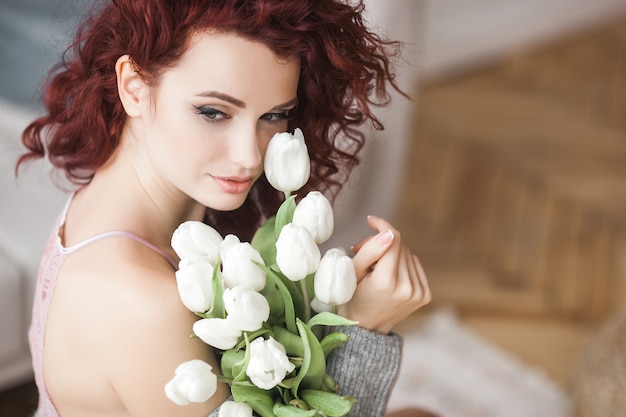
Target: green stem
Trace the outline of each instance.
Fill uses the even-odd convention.
[[[332,304],[331,307],[331,311],[333,314],[337,314],[338,309],[338,305],[336,304]],[[334,332],[335,332],[335,327],[337,326],[330,326],[330,328],[329,328],[331,333]]]
[[[217,380],[220,382],[227,383],[225,384],[232,385],[233,381],[233,379],[221,375],[217,375]]]
[[[311,311],[310,300],[308,292],[307,284],[305,279],[303,279],[299,281],[301,286],[304,300],[305,310],[305,319],[304,321],[305,323],[309,321],[311,317]]]

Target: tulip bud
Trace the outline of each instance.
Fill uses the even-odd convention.
[[[250,343],[250,360],[246,369],[246,373],[253,384],[262,389],[268,390],[273,388],[283,380],[287,374],[295,369],[295,365],[289,361],[285,349],[282,344],[270,337],[267,341],[260,337]]]
[[[318,191],[312,191],[298,203],[294,212],[293,219],[293,223],[306,227],[312,235],[315,241],[318,245],[329,239],[333,232],[334,224],[334,219],[332,207],[328,199],[323,194]]]
[[[212,304],[212,279],[214,268],[206,258],[182,258],[179,266],[179,270],[175,272],[179,295],[186,308],[193,312],[203,313],[209,310]]]
[[[253,417],[253,411],[251,407],[247,404],[243,402],[225,401],[220,407],[220,409],[218,417]]]
[[[207,224],[197,221],[186,221],[180,225],[174,232],[172,236],[171,243],[172,247],[181,259],[187,258],[206,257],[211,264],[215,266],[219,253],[219,246],[222,240],[221,236],[217,231]]]
[[[317,313],[326,312],[331,312],[333,311],[333,307],[331,304],[327,304],[322,302],[316,297],[315,296],[311,302],[311,309]]]
[[[356,289],[357,283],[357,279],[353,259],[346,255],[342,249],[334,248],[327,251],[321,260],[314,278],[314,286],[315,296],[323,303],[341,305],[350,301]]]
[[[227,235],[220,246],[220,253],[222,261],[222,276],[225,287],[230,288],[238,286],[244,286],[252,289],[256,291],[260,291],[265,287],[266,279],[266,273],[255,262],[262,264],[264,263],[262,258],[258,251],[252,247],[250,243],[246,242],[240,242],[238,237],[234,235]]]
[[[235,346],[238,340],[241,335],[242,331],[234,325],[227,319],[211,318],[197,320],[193,326],[193,333],[197,336],[205,343],[217,349],[226,350]]]
[[[228,314],[227,319],[234,326],[245,331],[255,331],[262,327],[263,322],[268,320],[270,312],[270,308],[267,299],[261,294],[253,290],[243,286],[238,286],[231,289],[225,289],[223,296],[225,309]]]
[[[207,363],[198,359],[194,359],[180,364],[176,369],[174,378],[167,383],[165,387],[166,396],[173,402],[179,405],[187,405],[191,402],[199,403],[207,401],[215,392],[217,387],[217,377],[212,371],[212,367]]]
[[[264,162],[265,174],[269,182],[274,188],[287,194],[299,189],[308,181],[310,174],[310,159],[302,131],[296,128],[293,135],[286,132],[274,134],[267,147]]]
[[[283,274],[292,281],[299,281],[315,271],[319,264],[321,255],[319,248],[316,244],[311,234],[305,227],[290,223],[283,227],[276,242],[276,263]]]

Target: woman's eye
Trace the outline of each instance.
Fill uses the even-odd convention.
[[[279,123],[284,121],[291,120],[291,118],[288,113],[289,112],[277,112],[275,113],[267,113],[262,116],[261,115],[261,119],[267,122],[272,123]]]
[[[206,106],[201,106],[199,107],[195,107],[198,114],[199,114],[206,119],[210,121],[217,121],[229,118],[227,114],[214,108]]]

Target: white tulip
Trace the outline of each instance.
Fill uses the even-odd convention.
[[[261,294],[253,290],[243,286],[238,286],[231,289],[226,289],[223,294],[224,306],[227,313],[228,322],[234,326],[244,331],[255,331],[262,327],[263,322],[268,320],[270,312],[270,307],[266,298]]]
[[[262,264],[264,263],[262,258],[258,251],[252,247],[250,243],[246,242],[241,242],[237,236],[233,235],[227,235],[220,246],[220,254],[222,261],[222,276],[225,287],[230,288],[238,286],[244,286],[260,292],[265,286],[266,280],[266,273],[255,262]]]
[[[181,259],[200,257],[206,257],[211,264],[215,266],[219,253],[219,246],[222,240],[222,236],[214,229],[210,226],[204,223],[197,221],[186,221],[180,225],[174,232],[172,236],[171,243],[172,247]]]
[[[182,258],[179,264],[179,270],[175,272],[179,295],[183,303],[190,311],[203,313],[209,310],[212,304],[212,279],[214,268],[206,258]]]
[[[311,234],[304,226],[289,223],[283,227],[275,245],[276,247],[276,263],[283,274],[292,281],[299,281],[315,271],[319,264],[321,256],[320,251]]]
[[[192,402],[199,403],[207,401],[215,392],[217,387],[217,377],[212,371],[212,366],[202,360],[194,359],[180,364],[176,369],[174,378],[167,383],[165,387],[165,391],[167,398],[178,405],[187,405]]]
[[[308,180],[310,176],[310,159],[302,131],[296,128],[293,135],[286,132],[274,134],[267,147],[264,163],[265,175],[272,186],[276,189],[285,193],[290,193],[301,188]]]
[[[306,227],[311,233],[316,243],[320,244],[328,240],[333,233],[334,223],[333,209],[328,199],[320,191],[312,191],[298,203],[294,212],[293,219],[293,223]]]
[[[218,417],[253,417],[253,411],[251,407],[247,404],[242,402],[229,401],[225,401],[220,407],[220,409]]]
[[[281,382],[287,374],[295,369],[295,365],[288,360],[284,346],[272,338],[264,340],[261,336],[250,343],[250,360],[247,367],[246,372],[252,383],[258,387],[267,390],[271,389]]]
[[[217,349],[226,350],[234,347],[242,333],[241,329],[231,323],[228,319],[212,318],[207,318],[196,321],[193,326],[193,333],[197,336],[205,343]]]
[[[315,295],[322,303],[342,305],[350,301],[354,294],[357,284],[357,279],[353,259],[346,255],[342,249],[334,248],[327,251],[321,260],[318,269],[315,274],[314,281],[314,287]]]
[[[332,304],[327,304],[322,302],[316,297],[314,297],[310,304],[313,311],[317,313],[324,312],[332,312],[333,308]]]

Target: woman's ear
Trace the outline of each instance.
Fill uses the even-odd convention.
[[[135,65],[129,55],[122,55],[117,61],[115,67],[117,78],[117,83],[118,93],[122,104],[126,112],[129,117],[139,117],[141,114],[141,109],[142,99],[144,98],[146,85],[137,72]]]

